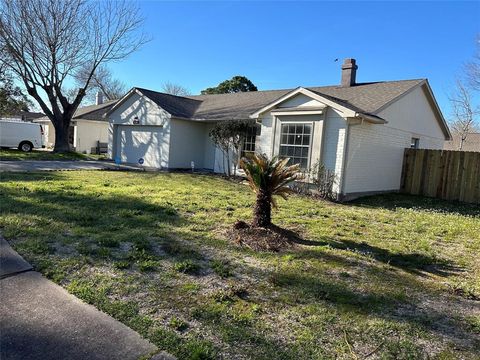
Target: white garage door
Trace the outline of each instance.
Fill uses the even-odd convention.
[[[143,166],[149,167],[160,168],[161,166],[161,161],[162,127],[154,126],[119,126],[117,133],[117,154],[123,163],[138,164],[140,158],[144,159]]]

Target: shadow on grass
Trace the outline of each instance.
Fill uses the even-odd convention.
[[[0,189],[1,202],[0,211],[5,217],[3,225],[5,234],[14,238],[31,236],[38,239],[43,239],[47,242],[54,242],[60,240],[74,241],[78,243],[91,243],[101,247],[114,248],[125,242],[133,243],[146,250],[149,246],[150,238],[155,237],[162,241],[163,234],[162,229],[181,225],[184,221],[173,206],[166,204],[159,205],[151,203],[141,198],[123,194],[119,196],[112,194],[106,195],[96,191],[86,194],[81,192],[74,186],[60,190],[49,190],[41,189],[33,191],[19,187],[10,188],[4,187]],[[29,179],[45,180],[45,176],[31,175]],[[55,175],[48,174],[47,179],[55,179]],[[60,254],[67,257],[73,254]]]
[[[273,225],[271,228],[275,232],[287,237],[293,242],[299,245],[305,246],[307,249],[298,253],[297,258],[305,258],[318,256],[318,252],[314,251],[308,251],[308,248],[327,246],[332,248],[357,252],[361,254],[372,258],[378,261],[404,270],[419,275],[423,275],[423,273],[429,273],[445,277],[457,274],[463,271],[463,269],[445,260],[430,255],[419,253],[395,253],[389,250],[368,244],[364,242],[359,243],[352,240],[328,238],[323,238],[320,240],[312,240],[304,239],[299,235],[296,232]]]
[[[325,241],[299,241],[299,244],[310,246],[328,246],[335,249],[353,251],[372,258],[377,261],[384,263],[421,276],[425,273],[435,274],[436,275],[446,277],[454,275],[464,271],[464,269],[445,260],[439,259],[434,256],[418,253],[395,253],[383,248],[370,245],[364,242],[358,243],[354,241],[341,239],[340,240],[332,239]],[[314,257],[317,252],[305,252],[306,256]]]
[[[330,242],[329,245],[334,248],[345,250],[352,250],[371,257],[376,260],[418,275],[422,275],[422,272],[429,273],[445,277],[457,274],[464,271],[461,267],[456,266],[446,260],[440,259],[434,256],[418,253],[409,253],[405,254],[401,253],[394,253],[386,249],[370,245],[364,242],[358,243],[354,241],[341,239],[343,240],[335,240]]]
[[[0,172],[0,184],[4,182],[16,181],[18,178],[18,181],[25,182],[46,181],[61,180],[65,178],[61,171],[51,171],[47,172]]]
[[[472,332],[467,330],[466,324],[453,313],[449,313],[449,308],[455,308],[455,301],[451,302],[451,307],[438,306],[435,301],[430,301],[420,304],[410,297],[405,297],[401,288],[394,288],[387,292],[383,291],[383,286],[376,291],[374,287],[360,288],[355,287],[356,279],[334,281],[330,275],[324,276],[293,269],[277,269],[271,272],[262,274],[274,287],[290,293],[290,297],[294,303],[309,305],[318,304],[319,301],[333,304],[341,313],[349,312],[373,316],[402,323],[407,323],[424,329],[463,346],[467,345],[466,349],[475,349],[480,343],[477,336]],[[383,285],[399,283],[408,288],[408,283],[420,288],[423,294],[434,300],[437,296],[435,292],[424,287],[421,282],[406,277],[400,273],[383,274]],[[374,266],[362,264],[362,266],[372,267],[372,271]],[[460,302],[467,301],[462,299],[456,299]],[[323,258],[323,252],[318,256]]]
[[[395,210],[398,208],[412,209],[417,210],[451,214],[457,214],[467,216],[480,217],[480,206],[476,204],[465,203],[457,201],[448,201],[429,197],[392,193],[393,194],[378,195],[365,197],[349,202],[348,205],[370,208],[380,208],[390,210]]]

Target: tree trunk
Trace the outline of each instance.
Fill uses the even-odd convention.
[[[69,141],[69,133],[70,121],[66,122],[67,121],[61,121],[61,123],[55,125],[54,123],[55,133],[55,144],[53,152],[58,153],[62,153],[71,151]]]
[[[253,226],[258,227],[267,227],[271,225],[271,195],[264,191],[260,190],[257,194],[256,205],[255,203],[254,213]]]

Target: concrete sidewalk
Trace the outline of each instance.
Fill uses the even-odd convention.
[[[113,162],[99,161],[91,161],[75,160],[71,161],[43,160],[29,160],[17,161],[5,160],[0,162],[0,172],[15,172],[44,171],[67,170],[139,170],[143,170],[140,166],[130,165],[117,165]]]
[[[39,272],[29,271],[31,267],[0,237],[0,266],[2,277],[0,281],[0,360],[32,360],[55,359],[84,360],[138,359],[143,356],[148,359],[148,355],[158,351],[156,347],[131,329],[90,305],[84,303],[57,285],[45,278]],[[153,359],[174,359],[166,354],[157,354]]]

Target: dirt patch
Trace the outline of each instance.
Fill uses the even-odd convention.
[[[290,230],[281,228],[277,226],[273,225],[267,228],[259,227],[255,227],[242,221],[239,221],[234,224],[233,228],[227,230],[225,234],[228,240],[229,240],[235,244],[257,251],[265,251],[278,252],[284,250],[290,250],[297,247],[302,241],[300,237],[294,232]]]

